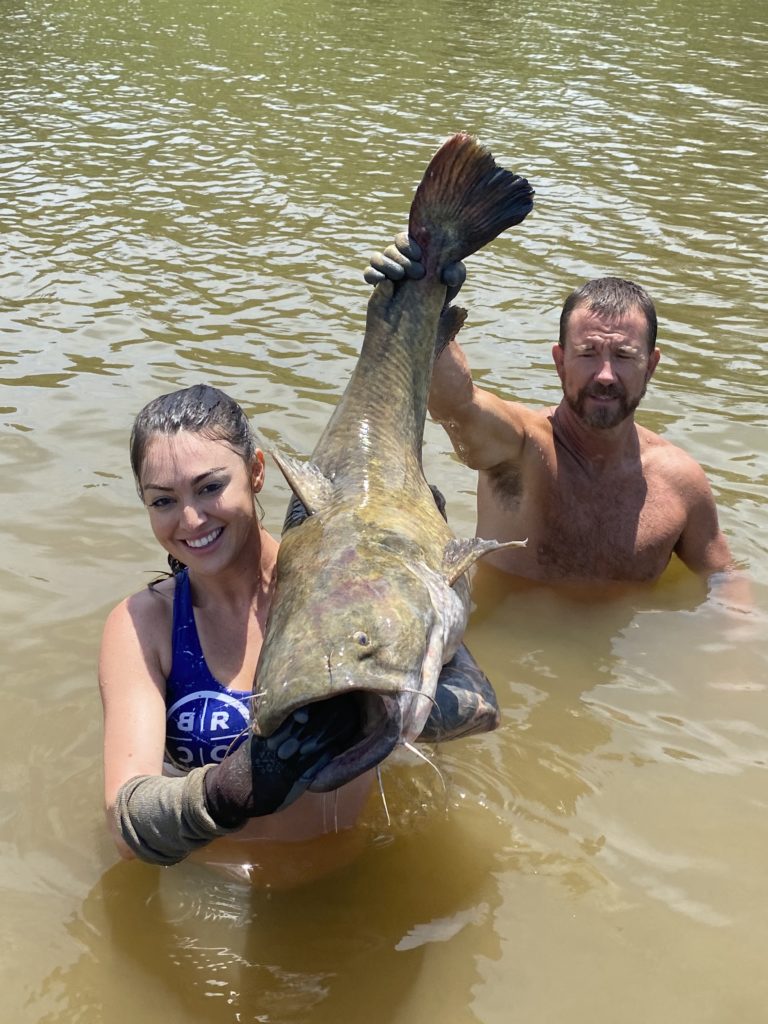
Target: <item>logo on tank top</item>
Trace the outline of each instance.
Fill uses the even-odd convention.
[[[207,764],[219,762],[245,739],[250,725],[249,711],[246,702],[231,694],[204,690],[189,694],[175,702],[166,712],[166,753],[170,761],[179,768],[187,770]]]

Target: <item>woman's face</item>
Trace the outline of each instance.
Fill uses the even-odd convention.
[[[259,525],[253,496],[262,488],[264,477],[264,454],[257,449],[251,468],[223,441],[212,440],[195,433],[182,431],[173,435],[153,435],[146,448],[139,483],[155,537],[165,550],[196,572],[217,573],[233,564],[258,535]]]

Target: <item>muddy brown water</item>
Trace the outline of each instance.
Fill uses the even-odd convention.
[[[0,1020],[11,1022],[391,1022],[438,1019],[448,1024],[697,1022],[753,1024],[766,1020],[768,802],[766,416],[765,81],[768,17],[757,0],[721,5],[653,0],[636,7],[572,0],[533,9],[513,0],[436,0],[394,8],[314,3],[39,2],[5,4],[0,38],[1,442],[2,462],[3,784],[0,799]],[[645,283],[659,304],[661,362],[639,420],[685,448],[706,467],[734,553],[753,579],[754,609],[748,616],[724,605],[675,564],[654,588],[591,593],[511,586],[491,570],[478,577],[469,642],[496,685],[505,713],[497,733],[444,747],[431,766],[401,758],[384,772],[391,823],[374,796],[356,835],[265,854],[260,885],[246,888],[193,863],[167,870],[117,862],[101,821],[100,713],[94,673],[98,639],[106,611],[162,565],[128,474],[127,437],[133,413],[155,394],[205,379],[227,389],[246,406],[264,441],[301,456],[310,451],[352,367],[363,333],[366,255],[404,225],[411,193],[434,149],[454,129],[473,130],[538,190],[532,217],[470,262],[465,348],[481,384],[536,405],[556,402],[559,388],[549,353],[563,296],[586,277],[613,272]],[[454,459],[441,429],[427,425],[427,475],[445,491],[454,528],[472,532],[475,477]],[[264,503],[268,523],[278,531],[288,492],[272,467]]]

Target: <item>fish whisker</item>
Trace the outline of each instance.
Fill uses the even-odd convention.
[[[258,700],[266,694],[266,690],[259,690],[251,693],[241,698],[245,704],[251,701]]]
[[[430,701],[433,706],[433,709],[438,713],[441,727],[445,725],[444,715],[442,710],[436,699],[418,688],[402,687],[403,692],[411,692],[423,697]]]
[[[379,790],[386,818],[387,827],[391,827],[391,820],[384,791],[384,790],[380,765],[377,765],[375,770]]]
[[[407,741],[403,741],[403,746],[430,766],[437,774],[440,779],[446,801],[448,792],[443,774],[433,760],[426,755],[412,744]]]
[[[415,687],[402,687],[402,692],[409,692],[425,698],[430,701],[434,708],[438,710],[442,715],[442,713],[436,700],[428,694],[421,690]]]
[[[243,728],[231,741],[227,748],[224,757],[228,756],[245,735],[251,730],[250,725]]]
[[[245,697],[244,699],[246,703],[252,702],[252,706],[255,710],[254,714],[258,712],[259,703],[263,697],[267,695],[267,690],[259,690],[253,692]]]

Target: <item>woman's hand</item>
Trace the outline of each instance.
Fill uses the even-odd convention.
[[[251,734],[247,741],[221,762],[208,769],[205,776],[205,802],[211,817],[224,828],[237,828],[249,818],[269,814],[288,806],[303,793],[326,765],[336,756],[344,751],[359,734],[360,728],[358,706],[352,695],[328,701],[319,701],[294,711],[277,731],[267,738]]]

